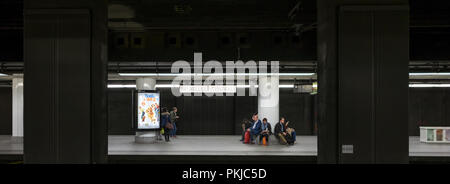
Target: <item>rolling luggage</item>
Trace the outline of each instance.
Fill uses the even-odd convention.
[[[244,137],[244,142],[245,144],[249,144],[250,142],[250,132],[246,131],[244,136],[245,138]]]

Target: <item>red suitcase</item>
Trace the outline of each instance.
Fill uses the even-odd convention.
[[[244,137],[244,142],[245,144],[249,144],[250,142],[250,132],[246,131],[244,136],[245,138]]]

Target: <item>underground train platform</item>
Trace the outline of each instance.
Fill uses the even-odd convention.
[[[2,0],[0,4],[0,150],[0,164],[88,164],[92,165],[115,164],[217,164],[403,164],[450,164],[450,18],[450,7],[440,1],[410,0],[290,0],[283,1],[255,0],[169,0]]]

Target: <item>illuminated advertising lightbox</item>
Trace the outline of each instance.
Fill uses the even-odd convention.
[[[138,91],[137,94],[137,99],[136,103],[137,107],[136,112],[137,110],[137,129],[140,130],[146,130],[159,129],[160,127],[160,93],[156,91]]]

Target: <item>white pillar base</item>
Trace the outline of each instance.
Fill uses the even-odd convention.
[[[156,131],[151,131],[147,132],[136,132],[135,138],[135,142],[137,143],[146,144],[152,144],[157,142],[157,138]]]

